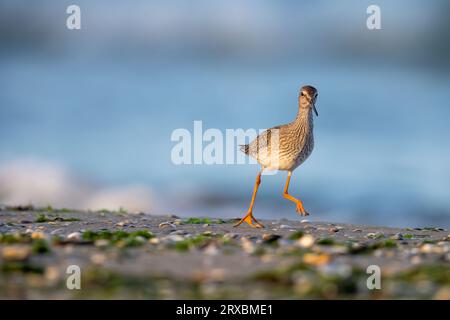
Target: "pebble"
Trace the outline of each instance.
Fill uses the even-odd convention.
[[[278,227],[281,229],[291,229],[292,227],[288,225],[283,224]]]
[[[370,233],[366,234],[366,236],[364,237],[371,239],[379,239],[384,237],[386,236],[382,233],[380,232],[376,232],[374,233]]]
[[[31,252],[30,247],[24,246],[7,246],[2,249],[2,256],[5,261],[22,261],[26,260],[29,256]]]
[[[154,244],[155,245],[160,243],[160,239],[155,237],[148,240],[150,241],[147,241],[151,244]]]
[[[46,267],[45,270],[44,275],[46,280],[51,282],[54,283],[60,279],[60,269],[54,266],[48,266],[50,267]]]
[[[244,237],[242,239],[241,237],[242,247],[243,249],[246,253],[251,254],[255,251],[255,246],[252,242],[252,241]]]
[[[188,233],[187,231],[183,230],[175,230],[177,231],[173,231],[169,234],[174,235],[187,235]]]
[[[390,239],[399,240],[403,240],[403,235],[401,233],[397,233],[389,238],[392,238]]]
[[[212,256],[218,255],[219,251],[216,245],[212,244],[210,244],[203,250],[204,254]]]
[[[308,223],[311,222],[307,219],[303,219],[299,222],[302,223]]]
[[[308,234],[305,235],[301,237],[301,238],[297,240],[297,243],[300,247],[305,248],[309,248],[313,246],[315,241],[314,237],[312,235]]]
[[[232,239],[236,239],[238,236],[237,234],[233,233],[227,233],[223,235],[224,239],[228,239],[228,240]]]
[[[29,220],[28,220],[20,220],[20,223],[25,224],[29,224],[33,222]]]
[[[328,264],[331,260],[331,255],[325,253],[321,254],[310,253],[306,253],[303,257],[303,262],[305,263],[319,266]]]
[[[52,235],[55,235],[64,231],[63,230],[62,228],[58,228],[60,229],[56,229],[49,233]]]
[[[338,232],[344,228],[336,226],[334,227],[332,227],[327,230],[330,232],[334,232],[334,233]]]
[[[34,232],[31,234],[31,238],[34,239],[45,239],[46,237],[46,235],[44,233],[40,232]]]
[[[168,227],[175,229],[177,228],[176,225],[169,221],[165,222],[163,222],[159,224],[159,228],[162,228],[160,229]]]
[[[179,242],[184,240],[184,237],[180,235],[175,234],[173,235],[171,234],[166,237],[169,241],[178,242]]]
[[[179,225],[183,224],[181,219],[177,219],[175,220],[174,220],[173,224],[175,225]]]
[[[105,239],[99,239],[95,241],[94,245],[97,247],[107,247],[109,245],[109,241]]]
[[[80,232],[72,232],[74,233],[70,233],[67,237],[68,240],[81,240],[81,236],[82,236]]]
[[[275,234],[270,234],[266,233],[262,235],[262,238],[265,243],[272,243],[277,241],[282,236]]]
[[[107,260],[107,258],[105,254],[98,253],[94,253],[90,258],[91,262],[97,265],[103,265]]]
[[[429,253],[433,252],[433,245],[429,244],[424,244],[420,247],[420,251],[424,253]]]
[[[123,221],[116,223],[116,227],[117,226],[121,227],[129,225],[131,222],[132,221],[126,220],[124,221]]]

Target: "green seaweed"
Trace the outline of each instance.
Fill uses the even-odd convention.
[[[144,244],[146,239],[154,238],[154,234],[146,230],[139,230],[131,232],[127,232],[122,230],[114,231],[91,231],[89,230],[82,233],[82,239],[89,242],[94,242],[98,240],[108,240],[110,244],[115,245],[127,247],[134,246],[138,246]]]
[[[213,221],[209,218],[202,218],[192,217],[183,221],[184,224],[211,224],[212,222]]]
[[[289,237],[290,240],[297,240],[301,238],[302,236],[303,238],[304,232],[300,230],[299,230],[297,231],[296,231],[290,234]]]
[[[337,243],[333,240],[335,239],[327,238],[321,238],[323,239],[319,239],[316,243],[320,245],[333,245]]]
[[[35,239],[32,244],[32,252],[36,254],[42,254],[49,253],[51,250],[49,245],[47,241],[43,239]]]

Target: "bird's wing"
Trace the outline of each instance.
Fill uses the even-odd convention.
[[[270,151],[271,138],[274,136],[274,130],[280,130],[281,126],[275,126],[264,131],[253,140],[249,144],[241,145],[240,146],[241,151],[248,155],[256,156],[258,153],[266,151]]]

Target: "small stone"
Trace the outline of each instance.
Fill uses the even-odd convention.
[[[335,226],[336,227],[332,227],[327,230],[330,232],[335,232],[333,233],[339,232],[342,228],[341,226],[340,228]]]
[[[353,229],[352,232],[362,232],[362,229]]]
[[[242,239],[241,237],[242,247],[243,249],[246,253],[251,254],[255,251],[255,246],[252,242],[252,241],[244,237]]]
[[[25,246],[7,246],[2,249],[2,256],[5,261],[21,261],[26,260],[29,256],[31,252],[30,253],[30,248]]]
[[[132,223],[131,222],[130,220],[126,220],[124,221],[123,221],[116,223],[116,226],[123,227],[128,225]]]
[[[209,224],[205,223],[207,224],[203,224],[203,228],[205,228],[209,226]]]
[[[328,264],[331,260],[331,255],[324,253],[320,254],[310,253],[306,253],[303,257],[303,262],[308,264],[320,266],[320,265],[324,265]]]
[[[213,232],[209,230],[208,231],[204,231],[203,234],[205,236],[212,236],[213,234]]]
[[[183,230],[175,230],[177,231],[173,231],[169,234],[174,235],[187,235],[188,233],[187,231]]]
[[[179,242],[184,240],[184,237],[180,235],[170,235],[166,237],[169,241],[175,242]]]
[[[60,269],[54,266],[49,266],[45,268],[45,270],[44,275],[46,280],[51,282],[54,283],[59,280],[60,276]]]
[[[401,233],[397,233],[391,237],[390,238],[394,240],[403,240],[403,235]]]
[[[71,241],[77,240],[75,241],[80,240],[82,236],[80,232],[72,232],[74,233],[70,233],[67,237],[68,240],[73,240]]]
[[[33,229],[26,229],[25,232],[27,234],[32,234],[34,232]]]
[[[20,220],[20,223],[25,224],[29,224],[33,222],[29,220],[28,220]]]
[[[46,237],[46,235],[44,233],[40,232],[34,232],[31,234],[31,238],[34,239],[45,239]]]
[[[109,241],[106,239],[99,239],[95,241],[94,245],[97,247],[107,247],[109,245]]]
[[[60,233],[64,230],[60,228],[58,229],[56,229],[49,233],[52,235],[55,235]]]
[[[237,234],[233,233],[226,233],[223,237],[225,238],[223,239],[228,239],[228,240],[237,238],[238,236]]]
[[[385,237],[383,233],[379,232],[374,232],[376,233],[370,233],[366,234],[366,236],[364,237],[371,239],[379,239]]]
[[[106,255],[99,253],[94,253],[90,258],[91,262],[97,265],[102,265],[106,262],[107,258]]]
[[[301,237],[301,238],[297,240],[297,243],[300,247],[305,248],[309,248],[313,246],[315,241],[314,237],[312,235],[308,234],[305,235]]]
[[[219,251],[216,245],[210,244],[210,246],[209,244],[206,248],[205,247],[203,252],[207,255],[214,256],[218,254],[219,252]]]
[[[307,219],[303,219],[299,222],[302,223],[308,223],[311,222]]]
[[[281,229],[291,229],[292,227],[288,225],[283,224],[278,227]]]
[[[267,233],[263,234],[262,238],[265,244],[266,243],[273,243],[277,241],[282,236],[275,234],[270,234]]]
[[[154,237],[154,238],[149,239],[148,243],[149,242],[151,244],[155,245],[160,243],[160,242],[159,238]]]
[[[174,220],[173,224],[176,225],[182,225],[183,224],[181,219],[177,219],[175,220]]]
[[[429,253],[433,252],[433,245],[429,244],[424,244],[420,247],[420,251],[424,253]]]
[[[161,228],[161,229],[169,227],[175,229],[177,228],[176,225],[171,222],[167,221],[168,222],[163,222],[159,224],[159,228]]]

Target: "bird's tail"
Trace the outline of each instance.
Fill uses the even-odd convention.
[[[245,145],[239,145],[241,151],[248,155],[249,153],[249,145],[247,144],[243,144]]]

